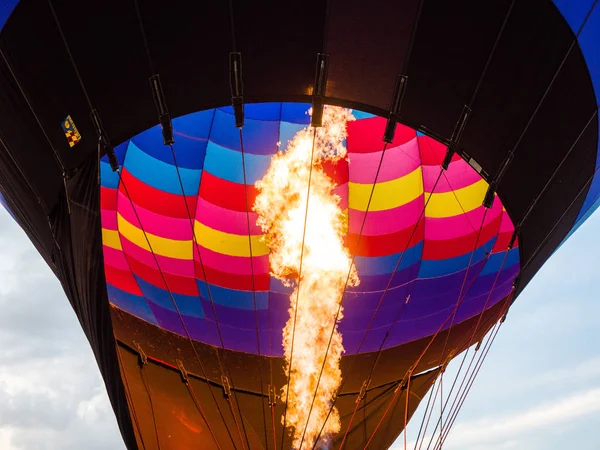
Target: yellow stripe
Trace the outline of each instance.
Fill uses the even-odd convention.
[[[371,211],[389,210],[407,204],[423,194],[423,184],[421,168],[420,165],[412,172],[400,178],[385,182],[377,183],[373,195],[369,209]],[[362,211],[366,210],[370,194],[373,184],[362,184],[349,182],[349,208]]]
[[[223,254],[232,256],[249,257],[250,253],[248,243],[248,235],[241,235],[231,234],[216,230],[196,221],[195,224],[195,231],[198,244],[210,250]],[[253,256],[263,256],[269,253],[268,247],[260,240],[262,236],[253,235],[251,238]]]
[[[425,217],[440,218],[455,216],[471,211],[482,205],[482,204],[488,185],[486,181],[482,179],[477,182],[469,186],[449,192],[439,193],[433,193],[426,208]],[[425,194],[426,199],[429,194]]]
[[[121,234],[130,241],[140,247],[148,251],[153,251],[155,254],[178,259],[191,260],[193,255],[192,240],[175,240],[161,237],[145,232],[151,247],[150,248],[142,230],[130,223],[118,213],[117,215],[118,225],[118,229]]]
[[[102,241],[104,245],[113,249],[122,250],[120,239],[117,231],[103,228],[102,231]]]

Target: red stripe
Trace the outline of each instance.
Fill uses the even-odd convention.
[[[506,251],[510,242],[511,237],[512,239],[513,231],[509,232],[503,232],[499,234],[492,251],[494,253]],[[516,238],[513,247],[518,247],[518,238]]]
[[[356,256],[366,256],[371,257],[384,256],[404,251],[405,248],[409,248],[420,242],[424,236],[424,218],[422,218],[416,227],[413,235],[414,224],[407,228],[391,234],[370,236],[365,234],[361,236]],[[355,251],[358,234],[349,233],[347,239],[347,247],[351,252]],[[412,238],[410,242],[408,241],[412,233]]]
[[[198,296],[198,291],[196,279],[172,274],[163,271],[162,273],[171,292],[178,294],[190,296]],[[129,264],[133,273],[145,281],[161,289],[167,290],[162,278],[161,273],[158,269],[148,266],[132,257],[128,257]]]
[[[117,195],[118,191],[115,189],[103,187],[101,185],[101,189],[100,208],[101,210],[105,210],[116,211]]]
[[[127,190],[123,189],[123,183],[120,183],[119,189],[125,196],[129,195],[134,204],[148,210],[164,216],[176,218],[188,218],[188,214],[185,203],[182,196],[165,192],[146,184],[139,180],[123,168],[121,176]],[[188,205],[190,215],[194,218],[197,201],[195,196],[186,196],[186,200]]]
[[[106,282],[119,289],[128,293],[139,296],[142,296],[142,293],[134,278],[132,274],[129,270],[124,271],[113,267],[109,265],[105,264],[105,272]]]
[[[427,260],[441,260],[456,257],[473,251],[476,245],[481,246],[489,241],[497,235],[502,218],[501,214],[481,229],[481,235],[478,229],[467,235],[452,239],[446,240],[425,240],[423,250],[422,259]]]
[[[224,180],[204,171],[201,178],[200,197],[213,204],[234,211],[246,212],[246,202],[244,184],[240,184]],[[254,204],[257,193],[256,188],[249,184],[247,187],[248,203],[251,209]]]
[[[209,283],[215,285],[229,289],[250,291],[254,290],[259,291],[268,291],[270,287],[270,277],[268,273],[259,274],[255,274],[254,279],[254,286],[252,283],[252,275],[233,274],[220,271],[209,267],[205,265],[204,268]],[[201,264],[197,261],[195,261],[195,267],[196,275],[199,280],[204,281],[203,273]]]
[[[387,121],[386,119],[379,117],[364,119],[348,122],[347,127],[348,134],[347,139],[347,148],[349,152],[356,153],[366,153],[379,152],[383,150],[384,143],[382,139]],[[388,144],[388,148],[393,148],[406,143],[415,138],[416,132],[412,129],[401,124],[397,124],[394,139],[392,144]]]
[[[324,171],[334,182],[336,186],[340,186],[348,183],[349,179],[349,171],[348,162],[346,159],[342,159],[335,162],[329,161],[327,160],[322,163],[322,167]]]
[[[444,145],[430,137],[426,136],[418,136],[418,142],[422,165],[433,166],[439,166],[443,161],[447,151],[447,146]],[[452,158],[451,162],[461,160],[461,157],[455,153]]]

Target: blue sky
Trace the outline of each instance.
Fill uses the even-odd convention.
[[[600,315],[600,215],[595,213],[546,264],[513,306],[444,447],[449,450],[562,450],[567,449],[590,450],[598,448],[597,432],[600,426],[600,333],[598,322]],[[58,282],[23,233],[4,210],[0,208],[0,374],[0,447],[4,450],[76,450],[124,449],[97,367],[88,344]],[[413,438],[420,421],[419,411],[409,426],[409,441]],[[397,443],[394,448],[403,450],[403,444]],[[450,381],[452,367],[445,378]]]

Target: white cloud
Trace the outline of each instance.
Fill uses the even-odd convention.
[[[23,233],[6,213],[0,208],[0,340],[0,449],[5,450],[99,450],[124,448],[93,354],[74,314],[58,282]]]
[[[449,450],[457,449],[466,450],[492,449],[496,450],[516,448],[521,449],[525,448],[519,438],[532,434],[546,435],[553,429],[557,427],[566,427],[575,421],[585,416],[600,414],[600,386],[538,405],[525,411],[516,411],[496,416],[490,416],[462,422],[458,421],[451,431],[445,443],[443,448]],[[397,443],[390,450],[399,450],[404,448],[403,444]],[[431,436],[426,436],[424,447],[429,441]],[[411,442],[407,448],[413,448],[416,442]],[[433,442],[437,442],[435,437]]]

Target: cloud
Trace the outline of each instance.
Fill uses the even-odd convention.
[[[4,210],[0,209],[0,341],[0,449],[5,450],[78,450],[82,449],[97,450],[124,448],[93,354],[59,283],[23,233]]]
[[[547,435],[550,430],[557,427],[566,427],[571,423],[583,417],[600,413],[600,386],[540,404],[528,410],[487,417],[456,423],[444,445],[445,450],[459,449],[463,450],[525,448],[521,443],[519,438],[536,431],[541,435]],[[400,450],[404,446],[397,443],[390,450]],[[414,448],[415,442],[408,444],[408,448]],[[427,436],[424,442],[429,442],[431,436]]]

